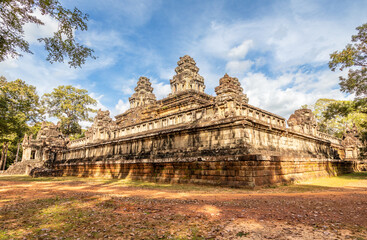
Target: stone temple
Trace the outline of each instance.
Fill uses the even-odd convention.
[[[225,74],[219,81],[219,85],[215,89],[216,97],[205,93],[205,83],[193,58],[186,56],[181,57],[175,70],[176,74],[170,79],[171,93],[165,98],[157,101],[148,77],[140,77],[133,95],[129,98],[130,109],[112,119],[109,112],[99,110],[93,124],[86,133],[84,138],[70,141],[59,132],[57,126],[44,124],[36,140],[26,136],[23,145],[23,158],[21,164],[34,161],[43,162],[43,168],[34,168],[32,175],[97,176],[163,182],[208,184],[251,187],[348,172],[355,170],[359,166],[356,162],[360,143],[354,133],[350,134],[343,140],[318,131],[315,118],[310,109],[301,109],[292,114],[287,123],[283,117],[250,105],[249,100],[238,79]]]

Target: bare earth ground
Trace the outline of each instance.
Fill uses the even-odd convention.
[[[251,190],[189,185],[174,185],[102,179],[74,178],[32,178],[25,176],[0,176],[0,239],[149,239],[367,239],[367,171],[338,177],[318,179],[293,185]]]

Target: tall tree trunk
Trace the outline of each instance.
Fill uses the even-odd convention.
[[[6,167],[7,156],[8,144],[7,142],[5,145],[5,149],[3,150],[6,150],[2,152],[4,152],[3,163],[2,170],[4,171]]]
[[[19,151],[21,143],[18,143],[16,156],[15,161],[16,162],[18,162],[18,159]]]
[[[0,164],[0,171],[2,169],[4,158],[5,146],[5,142],[3,143],[2,152]]]

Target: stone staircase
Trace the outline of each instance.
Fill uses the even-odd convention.
[[[43,161],[33,160],[28,160],[26,161],[18,162],[11,165],[5,172],[1,173],[1,175],[28,175],[31,171],[31,170],[35,168],[39,168],[43,166],[44,164],[44,162]]]

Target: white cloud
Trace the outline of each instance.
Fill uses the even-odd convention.
[[[126,95],[132,95],[134,93],[134,89],[129,87],[126,87],[122,88],[122,93]]]
[[[168,96],[168,95],[171,91],[171,89],[170,84],[167,84],[163,82],[159,82],[156,80],[152,80],[151,83],[152,81],[153,92],[156,96],[157,100],[159,100]]]
[[[350,41],[350,36],[355,34],[355,27],[362,22],[363,17],[355,13],[363,11],[344,9],[344,18],[326,17],[324,9],[320,7],[318,2],[304,4],[293,0],[291,5],[285,4],[278,4],[276,10],[270,14],[255,18],[231,22],[219,21],[213,21],[209,27],[201,29],[189,48],[200,69],[200,74],[204,77],[207,88],[207,92],[212,93],[220,78],[226,70],[232,76],[237,77],[241,80],[244,91],[250,97],[250,104],[286,117],[304,104],[312,104],[319,98],[349,99],[353,98],[340,92],[338,83],[340,72],[331,72],[328,68],[329,54],[336,50],[341,49]]]
[[[17,59],[8,59],[0,63],[0,72],[9,80],[14,80],[19,78],[36,87],[40,95],[52,91],[52,89],[60,85],[78,84],[84,86],[83,88],[89,88],[94,86],[86,78],[101,69],[104,69],[116,63],[117,59],[117,55],[116,51],[111,51],[111,54],[106,53],[110,51],[105,47],[98,56],[97,60],[88,59],[83,67],[78,69],[70,68],[66,61],[65,63],[55,63],[51,64],[43,59],[45,57],[41,52],[37,50],[34,55],[30,54],[24,54],[24,56]],[[41,36],[32,31],[28,31],[26,35],[31,43],[35,39]],[[117,42],[118,37],[112,38],[111,42],[107,42],[109,47],[119,46],[123,43],[118,43],[112,44],[112,42]],[[88,38],[92,45],[98,47],[100,43],[95,44],[94,38],[92,32],[92,37]],[[106,36],[114,36],[112,32],[107,32]],[[40,32],[40,34],[48,34],[45,32]],[[104,35],[104,32],[100,32],[101,35]],[[31,47],[35,45],[32,43]]]
[[[175,74],[175,73],[174,69],[161,69],[163,68],[159,69],[159,75],[160,79],[168,80],[172,78]]]
[[[122,49],[126,49],[130,47],[130,44],[122,37],[120,33],[115,30],[111,30],[107,29],[104,31],[95,31],[81,32],[79,36],[80,39],[84,42],[86,46],[93,48],[94,50],[101,51],[107,51],[113,48],[117,47]]]
[[[91,107],[97,110],[102,109],[100,110],[104,111],[109,109],[101,103],[101,101],[104,96],[105,95],[99,95],[98,93],[92,92],[88,95],[90,95],[90,97],[94,98],[97,102],[96,106]]]
[[[253,41],[251,40],[244,40],[242,44],[238,46],[231,49],[228,54],[229,58],[236,59],[243,59],[246,55],[251,47],[252,47],[253,43]]]
[[[355,28],[360,22],[356,23],[359,17],[362,22],[363,17],[355,16],[353,12],[347,14],[344,18],[336,19],[329,19],[318,12],[320,7],[316,4],[307,4],[307,9],[300,4],[295,3],[291,6],[284,6],[274,13],[257,18],[230,22],[217,21],[213,21],[209,28],[201,29],[199,36],[191,44],[192,48],[191,51],[203,58],[219,59],[228,61],[237,60],[245,58],[249,59],[248,52],[250,48],[254,56],[258,56],[262,54],[266,54],[267,62],[272,70],[277,71],[281,71],[304,64],[311,64],[315,66],[325,65],[329,58],[329,54],[336,50],[341,49],[350,41],[350,36],[355,33]],[[313,11],[321,15],[310,15]],[[255,62],[257,59],[250,59]]]
[[[43,37],[51,37],[58,29],[58,21],[54,19],[48,15],[42,15],[40,11],[36,10],[33,15],[39,19],[45,24],[43,25],[39,25],[31,23],[28,23],[24,25],[24,34],[25,40],[29,42],[31,44],[40,44],[37,39]]]
[[[236,74],[241,75],[251,68],[251,67],[254,63],[250,60],[240,61],[233,60],[235,61],[229,61],[226,65],[226,70],[227,70],[229,74],[234,75]]]
[[[201,21],[195,21],[195,26],[191,27],[190,21],[185,21],[175,12],[174,30],[170,29],[171,18],[163,28],[154,29],[156,22],[152,20],[152,25],[148,25],[154,15],[154,20],[161,21],[160,14],[155,13],[161,6],[161,1],[108,0],[104,1],[91,0],[78,2],[79,8],[91,13],[90,30],[77,34],[83,43],[95,49],[98,59],[89,61],[82,69],[71,69],[65,64],[49,64],[44,61],[36,51],[34,55],[26,55],[18,60],[8,60],[0,64],[0,72],[11,80],[20,78],[36,86],[40,93],[48,92],[58,85],[77,84],[87,89],[97,91],[96,96],[104,95],[110,103],[114,97],[116,102],[109,105],[113,112],[121,113],[129,108],[128,98],[133,92],[140,75],[160,77],[151,81],[158,100],[165,97],[171,92],[168,81],[174,74],[175,62],[170,60],[173,52],[183,55],[188,54],[194,57],[200,70],[199,74],[205,78],[206,92],[212,94],[220,79],[227,70],[230,75],[240,79],[247,94],[249,95],[251,104],[281,115],[286,116],[305,103],[311,104],[320,97],[343,98],[338,88],[338,73],[330,72],[327,68],[327,63],[330,53],[344,47],[350,40],[350,36],[355,33],[355,27],[365,21],[364,9],[367,4],[353,10],[343,9],[343,17],[337,18],[335,13],[330,14],[316,1],[309,2],[293,1],[274,4],[268,8],[268,14],[257,15],[256,17],[234,18],[220,6],[217,14],[213,14],[213,9],[196,16],[184,11],[184,15]],[[33,44],[38,44],[35,38],[52,33],[57,25],[48,18],[45,27],[26,26],[26,38]],[[90,83],[89,77],[95,82],[106,81],[106,87],[96,90]],[[111,88],[125,95],[120,97],[108,94]],[[162,10],[164,17],[172,16],[166,7]],[[165,38],[166,47],[157,42],[160,36]],[[67,0],[73,7],[76,2]]]
[[[119,100],[115,107],[116,112],[115,116],[116,115],[123,113],[130,108],[130,105],[128,101],[124,102],[126,101],[120,99]]]
[[[134,78],[126,79],[123,77],[115,77],[113,80],[113,85],[110,87],[112,87],[116,90],[121,91],[123,94],[128,96],[129,97],[135,92],[134,90],[137,85],[138,79],[139,78]]]
[[[250,104],[272,112],[281,116],[288,118],[295,110],[300,108],[303,104],[313,105],[318,98],[349,99],[352,97],[346,97],[338,88],[338,74],[325,69],[324,71],[311,73],[298,72],[292,73],[286,73],[273,79],[266,76],[262,73],[250,73],[245,77],[241,79],[241,83],[244,89],[244,92],[248,95]]]
[[[52,91],[52,89],[60,85],[66,85],[70,84],[72,80],[77,78],[80,73],[78,69],[72,69],[68,68],[66,64],[52,64],[46,63],[38,58],[34,55],[27,54],[23,57],[16,60],[12,60],[10,59],[5,61],[0,64],[0,72],[9,80],[14,80],[19,78],[25,81],[29,84],[36,86],[37,90],[41,94]]]

